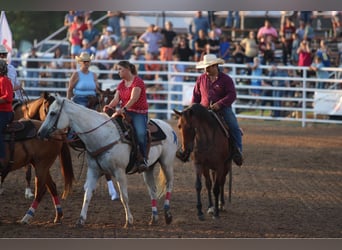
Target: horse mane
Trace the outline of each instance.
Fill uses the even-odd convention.
[[[196,103],[194,103],[187,109],[190,113],[191,116],[195,116],[198,121],[203,124],[207,123],[209,127],[213,128],[218,126],[216,119],[213,116],[209,110],[200,104]]]

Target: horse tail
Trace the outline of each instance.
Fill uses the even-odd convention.
[[[156,184],[156,193],[157,199],[159,199],[163,197],[166,193],[166,177],[164,172],[162,168],[160,168],[159,171],[159,173],[157,177]]]
[[[61,167],[61,171],[64,178],[64,182],[65,182],[64,186],[64,190],[62,196],[63,199],[65,199],[71,191],[72,189],[72,184],[75,179],[74,176],[72,161],[70,150],[68,144],[65,142],[63,142],[61,151],[59,156]]]

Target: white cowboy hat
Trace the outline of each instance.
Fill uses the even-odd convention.
[[[90,61],[94,59],[92,54],[92,56],[88,55],[90,54],[86,52],[82,52],[80,55],[75,57],[75,59],[79,62]]]
[[[0,54],[8,54],[8,52],[4,45],[1,44],[0,47]]]
[[[203,56],[203,61],[201,61],[196,65],[196,69],[201,69],[206,68],[213,65],[218,64],[223,64],[226,62],[223,59],[215,57],[217,56],[213,54],[207,54]]]

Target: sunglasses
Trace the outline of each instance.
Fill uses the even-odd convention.
[[[83,63],[89,63],[91,61],[83,61]]]
[[[0,57],[7,57],[7,54],[3,53],[2,54],[1,52]]]

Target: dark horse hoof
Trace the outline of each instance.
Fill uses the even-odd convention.
[[[171,213],[170,210],[165,210],[164,215],[166,224],[168,225],[171,224],[173,218]]]
[[[203,215],[198,215],[198,219],[201,221],[204,221],[205,220],[205,216],[202,214]]]

